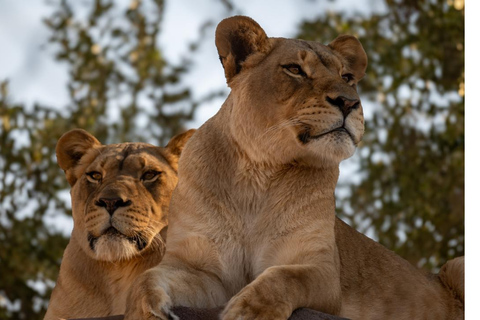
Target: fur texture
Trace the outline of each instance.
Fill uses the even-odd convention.
[[[127,289],[138,275],[161,261],[164,252],[168,210],[171,194],[177,183],[177,163],[182,149],[189,137],[193,134],[193,130],[174,137],[165,149],[144,143],[126,143],[111,145],[101,145],[95,137],[80,129],[75,129],[63,135],[57,145],[57,160],[72,187],[71,191],[74,226],[71,238],[64,254],[57,283],[52,295],[45,319],[96,317],[120,314],[124,314]]]
[[[217,28],[216,43],[227,81],[232,91],[219,112],[201,127],[186,147],[179,165],[179,183],[172,196],[166,254],[160,265],[144,273],[130,290],[126,315],[126,320],[175,318],[170,307],[179,305],[204,308],[226,305],[221,318],[225,320],[287,319],[297,307],[306,307],[354,319],[462,319],[464,305],[451,293],[462,289],[463,280],[447,268],[441,281],[437,276],[422,273],[388,250],[359,233],[335,217],[334,191],[338,178],[340,161],[352,155],[364,132],[362,107],[355,86],[365,73],[367,57],[359,41],[351,36],[340,36],[328,45],[300,40],[267,37],[262,28],[249,17],[236,16],[222,21]]]

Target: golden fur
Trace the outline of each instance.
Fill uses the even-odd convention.
[[[75,318],[123,314],[125,310],[126,296],[127,290],[136,276],[160,262],[164,252],[168,210],[171,194],[177,183],[177,172],[178,159],[184,145],[193,132],[192,130],[173,138],[165,149],[144,143],[126,143],[110,145],[101,145],[95,137],[80,129],[75,129],[63,135],[57,145],[57,160],[72,187],[71,191],[74,226],[69,244],[65,250],[57,283],[52,295],[45,319]]]
[[[335,217],[334,191],[339,173],[338,166],[340,161],[352,155],[363,134],[363,113],[355,85],[364,75],[367,63],[367,57],[359,41],[351,36],[340,36],[327,46],[315,42],[267,37],[262,28],[250,18],[238,16],[221,21],[216,32],[216,44],[231,92],[220,111],[200,128],[185,149],[179,165],[179,183],[172,196],[166,254],[160,265],[142,274],[130,290],[125,320],[175,318],[170,307],[179,305],[205,308],[226,305],[222,315],[222,320],[287,319],[295,308],[306,307],[354,319],[459,319],[463,318],[462,301],[455,298],[456,291],[463,285],[463,257],[441,276],[424,274],[396,255],[353,229]]]

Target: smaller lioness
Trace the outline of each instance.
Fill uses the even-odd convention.
[[[60,139],[56,148],[58,164],[65,172],[67,180],[72,187],[71,192],[74,226],[69,244],[65,250],[57,283],[52,295],[45,319],[55,319],[104,316],[123,314],[125,310],[127,290],[136,276],[160,262],[164,253],[168,211],[171,194],[177,183],[177,166],[179,157],[184,146],[195,130],[190,130],[173,138],[165,148],[159,147],[144,143],[127,143],[103,145],[92,135],[81,129],[75,129],[64,134]]]

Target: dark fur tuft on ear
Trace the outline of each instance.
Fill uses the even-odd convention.
[[[354,75],[357,81],[361,80],[364,76],[368,62],[367,56],[359,40],[353,36],[349,35],[340,35],[328,45],[333,51],[338,53],[343,58],[346,63],[348,67]]]
[[[68,182],[73,186],[76,181],[76,179],[72,171],[78,164],[80,160],[88,150],[101,146],[101,144],[94,136],[82,129],[74,129],[62,135],[57,144],[56,151],[57,161],[60,167],[65,171]]]
[[[226,78],[228,83],[236,75],[241,71],[242,65],[249,55],[258,52],[266,53],[270,50],[270,46],[267,35],[257,22],[250,18],[245,16],[235,16],[223,20],[217,26],[215,38],[216,45],[221,62],[224,68]]]

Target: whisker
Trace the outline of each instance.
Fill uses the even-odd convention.
[[[267,142],[272,139],[275,138],[275,134],[273,134],[274,132],[283,130],[284,128],[291,127],[297,125],[301,123],[299,119],[296,117],[292,117],[270,127],[263,133],[261,137],[262,139],[266,138]]]
[[[292,126],[298,123],[298,119],[296,117],[292,117],[270,127],[265,131],[263,135],[270,133],[277,130],[282,129],[286,127]]]

